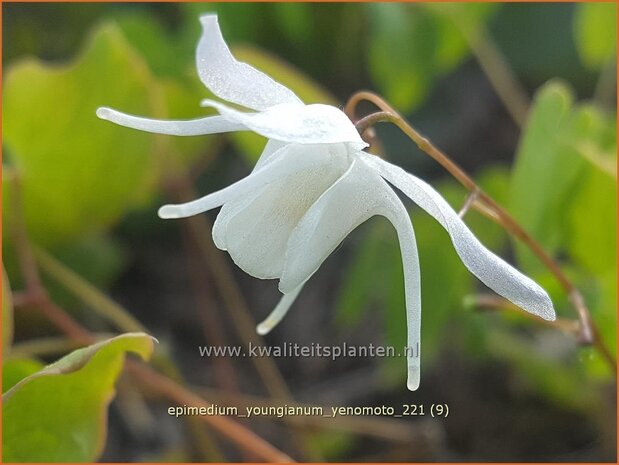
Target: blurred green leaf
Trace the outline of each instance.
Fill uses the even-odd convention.
[[[84,232],[101,230],[151,194],[159,167],[155,143],[156,136],[120,127],[98,119],[94,114],[98,106],[107,105],[137,114],[157,115],[156,96],[151,78],[144,62],[131,48],[116,27],[104,24],[92,34],[84,50],[74,62],[65,66],[52,65],[29,59],[13,65],[7,72],[4,89],[5,142],[11,154],[11,160],[20,176],[25,217],[30,236],[42,245],[70,241]]]
[[[114,394],[114,384],[121,371],[126,352],[134,352],[147,359],[153,350],[153,339],[144,333],[129,333],[75,351],[42,370],[23,379],[3,395],[2,409],[3,417],[3,462],[89,462],[97,459],[105,443],[106,429],[106,408]]]
[[[455,3],[435,4],[382,3],[367,5],[370,23],[369,72],[389,102],[406,114],[427,98],[431,89],[438,77],[451,71],[469,55],[468,39],[462,31],[467,31],[467,35],[474,37],[497,9],[497,4],[474,4],[460,5]]]
[[[596,2],[577,3],[574,18],[574,35],[578,52],[583,63],[591,69],[600,69],[612,59],[616,54],[617,29],[616,31],[617,9],[616,3],[612,2],[604,3]]]
[[[311,39],[313,34],[311,17],[312,18],[312,3],[296,2],[281,2],[272,4],[273,10],[278,21],[278,25],[281,27],[289,39],[296,42],[307,42]]]
[[[516,367],[521,381],[526,381],[529,387],[542,394],[550,401],[565,408],[577,408],[583,411],[590,409],[600,400],[597,394],[590,386],[584,388],[588,383],[577,356],[573,341],[569,341],[566,336],[556,333],[552,337],[545,333],[539,336],[539,342],[546,345],[546,351],[532,345],[534,341],[526,338],[520,338],[511,331],[495,327],[487,336],[489,343],[488,349],[495,355],[508,361]],[[567,352],[568,361],[547,354],[552,352],[552,345],[556,346],[555,351]]]
[[[387,280],[377,280],[376,276],[382,276],[384,268],[384,243],[381,239],[384,227],[372,223],[366,236],[357,247],[352,261],[349,265],[338,294],[336,306],[336,321],[343,325],[351,325],[357,323],[367,307],[372,304],[380,293],[375,289]],[[373,287],[365,287],[370,282],[374,282]]]
[[[308,443],[313,450],[317,450],[321,452],[321,454],[329,460],[335,460],[339,457],[345,456],[348,451],[355,445],[357,438],[354,434],[346,431],[319,430],[308,436]]]
[[[85,235],[69,244],[56,247],[50,250],[59,260],[77,273],[85,280],[102,289],[109,289],[126,266],[129,258],[128,253],[130,251],[106,235]],[[53,301],[69,311],[76,309],[83,309],[83,302],[56,280],[44,275],[44,284]],[[93,318],[97,317],[93,314],[89,314]]]
[[[570,90],[563,84],[554,81],[544,86],[536,96],[519,149],[511,183],[511,209],[515,216],[551,254],[563,258],[562,268],[582,291],[604,341],[611,349],[616,347],[616,314],[615,307],[616,287],[616,130],[616,120],[589,104],[573,105]],[[550,293],[557,309],[568,307],[563,291],[558,288],[555,280],[547,280],[549,274],[525,247],[517,247],[518,259],[528,273],[534,272],[539,281]],[[557,377],[574,376],[572,383],[578,384],[583,369],[598,378],[607,377],[612,374],[598,353],[590,352],[578,366],[567,369]],[[545,385],[549,395],[556,389],[555,397],[562,398],[565,390],[542,376],[544,369],[540,367],[538,375],[540,385]],[[529,372],[536,369],[521,362],[522,369]],[[568,399],[573,393],[564,399],[576,405],[575,399]]]
[[[12,295],[10,285],[7,274],[3,265],[2,270],[2,359],[6,358],[9,353],[12,344],[13,334],[13,314]]]
[[[600,274],[616,269],[617,265],[616,241],[617,235],[617,188],[616,179],[601,170],[590,167],[583,175],[579,188],[571,199],[569,213],[569,221],[571,232],[568,245],[571,256],[588,270],[593,273]]]
[[[6,392],[23,379],[35,373],[44,368],[44,364],[36,360],[25,358],[11,358],[13,359],[3,360],[2,371],[2,389],[3,393]]]
[[[616,310],[617,294],[617,269],[615,268],[603,274],[599,275],[595,281],[596,285],[595,294],[598,299],[590,299],[591,304],[590,306],[593,317],[597,323],[603,340],[607,345],[611,354],[616,354],[617,348],[617,314]],[[606,377],[615,375],[608,367],[605,363],[603,370]]]
[[[155,16],[142,12],[133,12],[122,15],[116,15],[115,20],[122,31],[127,40],[147,63],[152,72],[158,76],[173,77],[183,77],[189,69],[195,72],[195,48],[186,47],[168,30],[164,26]],[[194,21],[198,23],[197,16]]]
[[[427,93],[432,78],[436,72],[433,56],[437,41],[435,25],[429,18],[428,14],[419,8],[412,10],[409,5],[402,3],[394,3],[374,4],[370,3],[366,5],[370,22],[370,40],[368,56],[370,75],[388,101],[402,112],[407,113],[420,103]]]
[[[509,209],[522,226],[551,253],[555,252],[564,238],[566,232],[565,221],[566,204],[565,199],[576,181],[583,164],[582,160],[571,151],[566,150],[561,135],[562,126],[568,118],[572,103],[572,93],[563,83],[553,81],[542,87],[536,95],[528,117],[528,121],[519,145],[510,185]],[[541,265],[523,245],[517,248],[519,261],[525,270],[539,270]]]
[[[537,95],[519,148],[510,186],[510,209],[523,226],[552,254],[559,252],[569,252],[571,256],[593,272],[605,270],[616,265],[615,255],[616,209],[616,145],[615,120],[607,117],[591,105],[573,106],[570,91],[562,84],[554,82],[543,87]],[[518,247],[519,258],[527,270],[539,270],[541,265],[524,247]]]

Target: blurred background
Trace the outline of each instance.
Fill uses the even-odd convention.
[[[94,117],[101,104],[134,114],[164,118],[193,118],[204,114],[198,103],[210,95],[197,78],[194,63],[201,13],[217,11],[224,37],[236,55],[295,91],[304,101],[343,105],[351,95],[364,88],[378,93],[459,164],[539,241],[583,294],[602,341],[614,359],[616,351],[616,8],[615,4],[448,4],[170,3],[2,4],[3,10],[3,288],[3,390],[77,347],[24,298],[23,242],[33,246],[45,289],[57,305],[97,336],[144,329],[159,340],[151,365],[217,405],[401,406],[405,404],[449,404],[450,416],[444,419],[418,416],[399,419],[376,417],[235,419],[298,461],[616,461],[616,373],[597,348],[580,345],[570,323],[577,315],[553,275],[493,222],[472,210],[465,219],[483,243],[543,285],[549,291],[564,327],[548,327],[517,312],[488,306],[488,292],[462,265],[440,225],[408,202],[418,241],[422,276],[422,383],[418,392],[407,391],[405,361],[397,358],[285,359],[201,358],[197,346],[260,342],[253,330],[278,301],[277,282],[255,280],[235,267],[228,255],[215,249],[210,234],[216,211],[190,221],[162,221],[155,214],[160,204],[195,198],[225,186],[249,173],[264,145],[264,139],[249,133],[183,138],[151,135],[115,126]],[[396,235],[386,220],[372,219],[353,232],[314,275],[281,325],[263,339],[266,346],[290,343],[405,345],[403,270]],[[108,461],[242,461],[255,459],[203,423],[167,415],[168,400],[139,388],[127,373],[121,375],[106,427],[89,439],[105,444],[102,453],[80,459]],[[467,191],[393,126],[381,125],[376,146],[387,159],[432,183],[458,211]],[[359,116],[374,110],[370,105],[360,104]],[[110,310],[103,295],[121,305]]]

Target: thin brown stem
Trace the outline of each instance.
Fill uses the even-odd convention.
[[[189,275],[194,296],[197,316],[201,323],[204,335],[210,344],[221,347],[226,345],[224,328],[215,305],[212,301],[209,278],[200,265],[199,251],[187,228],[183,228],[183,242],[186,253],[186,258],[189,268]],[[227,357],[216,357],[213,361],[216,374],[215,378],[221,387],[234,392],[238,392],[238,382],[235,370]]]
[[[212,298],[212,292],[210,278],[201,265],[199,249],[187,226],[183,227],[183,243],[186,259],[189,269],[189,275],[194,296],[197,317],[201,323],[204,335],[210,344],[221,347],[226,345],[224,328],[217,308]],[[235,392],[239,392],[238,380],[235,369],[227,357],[215,357],[213,364],[216,374],[215,379],[221,388]],[[182,225],[186,226],[186,222]]]
[[[45,294],[38,271],[35,259],[26,234],[27,228],[23,212],[21,181],[19,174],[14,170],[11,180],[10,198],[12,211],[11,223],[12,229],[12,239],[16,249],[18,260],[21,266],[21,271],[25,286],[29,291],[30,294]]]
[[[529,104],[529,98],[523,86],[515,75],[499,49],[489,35],[488,31],[482,26],[472,31],[458,19],[460,15],[454,14],[452,18],[462,32],[472,52],[499,98],[502,102],[513,120],[519,127],[523,127],[526,121]]]
[[[255,332],[255,322],[251,316],[248,306],[233,276],[229,266],[220,253],[209,239],[211,226],[204,215],[190,217],[186,220],[189,232],[196,242],[197,248],[203,259],[214,271],[212,275],[215,284],[229,312],[242,339],[257,345],[263,345],[264,341]],[[290,397],[290,392],[281,374],[271,359],[267,357],[253,357],[252,359],[260,376],[271,395],[279,397]],[[175,190],[171,193],[177,202],[185,202],[198,196],[188,178],[180,176],[174,182]]]
[[[375,124],[382,122],[389,122],[394,124],[402,130],[420,149],[439,163],[470,192],[477,192],[473,205],[479,210],[489,212],[487,216],[497,223],[528,247],[549,270],[555,277],[566,293],[577,314],[579,325],[577,336],[579,343],[586,345],[592,345],[598,349],[611,369],[616,372],[617,368],[615,359],[600,337],[581,293],[563,271],[559,265],[544,249],[510,214],[493,199],[485,193],[469,175],[431,142],[406,122],[401,115],[379,96],[367,91],[361,91],[351,97],[345,107],[345,111],[352,121],[356,121],[355,109],[358,103],[363,100],[369,101],[376,105],[381,111],[365,117],[357,122],[361,134],[370,127],[368,123]]]

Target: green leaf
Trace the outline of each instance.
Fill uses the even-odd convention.
[[[133,51],[117,28],[111,25],[103,25],[94,31],[83,51],[73,63],[61,66],[28,59],[14,64],[7,72],[4,89],[5,142],[21,181],[25,219],[31,238],[44,245],[70,241],[86,231],[98,231],[110,225],[129,209],[144,201],[151,194],[159,168],[155,147],[157,136],[120,127],[97,118],[94,111],[101,105],[115,107],[131,113],[157,116],[157,92],[144,61]]]
[[[510,210],[521,223],[546,250],[552,254],[566,252],[592,272],[603,271],[615,265],[614,259],[616,222],[615,208],[616,176],[616,146],[615,121],[588,104],[572,105],[571,93],[563,84],[553,82],[544,86],[537,95],[518,151],[510,188]],[[541,271],[541,264],[523,247],[517,247],[519,260],[528,271]]]
[[[592,408],[599,400],[594,389],[587,385],[587,380],[579,362],[575,347],[569,350],[569,363],[544,353],[539,347],[532,347],[534,341],[516,336],[510,331],[495,327],[486,335],[489,345],[488,349],[493,355],[506,360],[516,368],[519,376],[524,381],[537,392],[542,394],[550,401],[562,407],[571,409],[576,408],[585,411]],[[554,333],[554,337],[545,333],[539,337],[553,338],[547,342],[552,343],[560,347],[574,345],[573,341],[566,340],[566,336]]]
[[[188,70],[195,71],[194,57],[195,53],[195,43],[193,48],[187,47],[171,34],[155,16],[141,12],[131,12],[114,17],[127,40],[139,53],[142,58],[147,62],[149,67],[157,76],[168,77],[183,77]],[[195,26],[199,25],[197,15],[194,19]]]
[[[90,462],[96,460],[105,444],[106,428],[106,409],[114,394],[114,384],[121,371],[126,352],[134,352],[147,359],[153,350],[153,338],[143,333],[129,333],[77,350],[34,374],[23,379],[3,395],[2,409],[3,417],[3,462]]]
[[[313,35],[312,12],[313,5],[309,3],[299,2],[279,2],[272,4],[274,14],[278,21],[278,25],[285,33],[291,41],[306,43],[310,41]]]
[[[577,3],[574,18],[574,34],[577,49],[583,63],[591,69],[600,69],[611,59],[615,57],[617,36],[616,24],[617,12],[615,2],[604,3],[592,2]]]
[[[23,379],[34,374],[35,373],[44,368],[44,364],[36,360],[25,358],[13,358],[3,361],[2,370],[2,387],[3,393],[6,392]]]
[[[9,353],[12,344],[13,334],[13,310],[11,289],[7,275],[3,265],[2,270],[2,355],[3,359],[6,358]]]
[[[336,99],[318,84],[291,65],[264,51],[250,46],[236,46],[231,48],[237,60],[250,64],[271,77],[278,82],[294,91],[298,97],[307,104],[314,103],[319,103],[336,105]],[[254,133],[246,131],[240,131],[231,134],[232,140],[252,165],[256,162],[263,149],[266,142],[265,138]]]
[[[391,104],[403,112],[408,112],[421,103],[426,94],[434,75],[433,57],[437,37],[435,25],[424,10],[418,9],[413,10],[410,5],[399,3],[385,3],[383,4],[367,4],[370,26],[369,70],[371,77]]]
[[[72,243],[48,249],[48,251],[85,280],[102,289],[109,289],[126,266],[128,257],[128,250],[122,247],[118,241],[113,240],[107,235],[84,235]],[[44,284],[53,301],[68,311],[83,309],[83,302],[65,287],[50,276],[43,276]]]
[[[414,109],[426,99],[434,84],[440,76],[450,72],[466,58],[470,52],[467,40],[461,30],[466,29],[470,35],[475,36],[497,8],[495,4],[423,4],[415,5],[404,3],[367,4],[370,23],[369,71],[372,78],[386,98],[397,108],[406,113]]]
[[[609,272],[617,269],[617,250],[616,246],[617,232],[617,180],[607,173],[590,167],[584,174],[579,188],[575,191],[570,203],[569,216],[570,234],[568,247],[571,256],[591,273],[598,274]]]
[[[564,214],[566,207],[564,201],[577,179],[579,171],[583,164],[581,159],[571,151],[566,150],[561,135],[562,126],[568,118],[572,103],[572,95],[569,89],[562,83],[554,81],[547,84],[536,94],[518,150],[510,184],[509,210],[531,235],[545,247],[550,253],[554,253],[565,239]],[[540,270],[540,264],[526,248],[518,246],[517,250],[519,261],[526,270]]]

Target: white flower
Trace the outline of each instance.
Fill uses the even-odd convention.
[[[255,111],[240,111],[218,102],[207,100],[202,105],[215,108],[220,114],[189,121],[159,121],[132,116],[106,108],[97,110],[98,116],[124,126],[151,132],[184,136],[250,130],[269,138],[265,149],[251,174],[228,187],[186,204],[164,206],[158,211],[161,218],[184,218],[222,206],[213,228],[213,240],[221,250],[227,250],[237,265],[252,276],[265,279],[279,279],[279,288],[283,296],[273,312],[258,327],[258,332],[265,335],[282,319],[307,281],[327,257],[354,228],[375,215],[385,216],[397,230],[404,267],[408,336],[408,347],[419,347],[421,310],[419,265],[415,236],[407,211],[390,184],[397,188],[436,219],[448,232],[456,250],[466,267],[491,289],[525,310],[546,320],[554,320],[555,314],[550,298],[541,287],[485,248],[443,198],[428,184],[398,167],[362,151],[367,146],[345,114],[333,106],[314,104],[305,106],[293,92],[247,64],[235,60],[223,39],[215,14],[202,16],[203,34],[197,49],[197,68],[201,80],[216,97]],[[408,388],[417,389],[420,377],[420,360],[411,353],[408,362]]]

